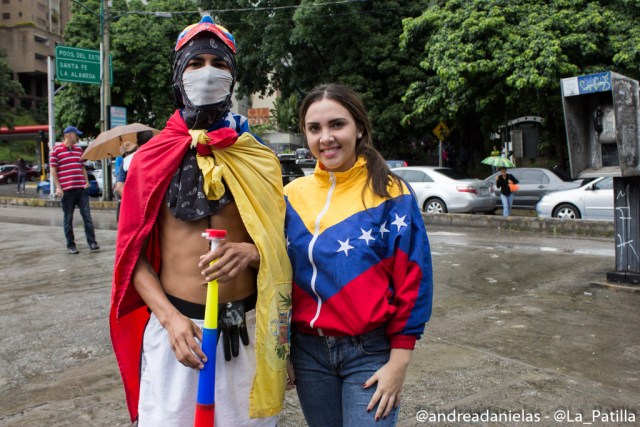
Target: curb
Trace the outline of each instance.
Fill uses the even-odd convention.
[[[497,229],[509,231],[520,231],[558,235],[568,235],[588,237],[614,238],[614,221],[578,220],[563,220],[552,218],[525,217],[517,216],[505,217],[497,215],[453,214],[445,214],[429,215],[422,213],[426,225],[436,225],[464,227],[477,227],[487,229]]]
[[[487,229],[498,229],[508,231],[518,231],[559,235],[614,238],[614,221],[566,220],[516,216],[506,217],[498,215],[456,214],[445,214],[429,215],[422,213],[425,225],[438,225],[454,227],[475,227]],[[39,207],[60,207],[60,199],[25,198],[17,197],[0,197],[0,205],[5,205]],[[117,201],[90,201],[91,209],[102,210],[115,210],[117,206]]]
[[[0,197],[0,205],[24,206],[35,207],[60,207],[60,199],[40,198],[10,197]],[[107,201],[91,200],[90,205],[91,209],[102,210],[115,210],[117,207],[117,201]]]

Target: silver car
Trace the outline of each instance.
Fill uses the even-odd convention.
[[[519,189],[514,194],[513,208],[518,209],[535,209],[536,204],[544,194],[555,191],[571,189],[576,188],[582,185],[582,180],[566,181],[561,178],[551,170],[544,168],[508,168],[507,173],[513,175],[518,181]],[[495,185],[496,176],[501,172],[496,172],[484,180],[491,182]],[[500,190],[496,187],[493,188],[498,198],[500,197]],[[502,208],[502,203],[499,198],[497,207]]]
[[[543,196],[536,206],[536,210],[539,217],[547,218],[608,220],[613,221],[614,217],[614,209],[613,178],[609,177],[599,178],[575,189],[560,191],[549,193]]]
[[[495,210],[497,199],[493,191],[493,185],[484,181],[467,177],[451,168],[430,166],[397,167],[391,170],[405,180],[415,192],[418,204],[423,211],[429,214],[442,213],[459,213],[490,212]]]

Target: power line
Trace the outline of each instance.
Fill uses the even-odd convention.
[[[227,12],[255,11],[267,10],[290,9],[318,7],[329,5],[333,5],[351,3],[366,2],[370,0],[341,0],[343,1],[338,1],[321,3],[317,3],[302,5],[281,6],[248,8],[226,9],[216,10],[216,13]]]
[[[221,9],[216,9],[212,11],[207,10],[203,11],[198,10],[192,11],[168,11],[144,12],[140,11],[136,12],[120,12],[114,11],[113,13],[149,15],[166,14],[174,14],[179,15],[183,14],[206,13],[213,12],[217,13],[234,12],[261,11],[268,11],[290,9],[306,8],[321,7],[331,5],[336,5],[354,3],[363,3],[371,0],[342,0],[338,1],[299,5],[265,7],[243,8]],[[75,1],[80,4],[77,0],[73,0]]]

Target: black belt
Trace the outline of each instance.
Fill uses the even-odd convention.
[[[205,305],[191,302],[184,300],[168,294],[166,294],[167,298],[178,311],[189,318],[203,320],[205,315]],[[245,312],[255,309],[257,298],[257,292],[254,292],[253,294],[237,302],[242,302],[244,305]],[[219,304],[219,306],[223,306],[227,303]]]

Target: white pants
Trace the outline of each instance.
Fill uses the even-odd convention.
[[[177,361],[174,353],[170,348],[168,334],[159,322],[153,313],[144,332],[139,407],[138,427],[193,427],[197,395],[198,370],[186,367]],[[267,418],[249,419],[249,395],[256,367],[254,347],[255,327],[255,311],[250,311],[247,315],[247,328],[251,343],[247,346],[240,344],[240,354],[227,363],[224,358],[223,343],[220,339],[216,350],[215,427],[276,426],[277,416]],[[203,320],[192,319],[199,327],[203,327]]]

